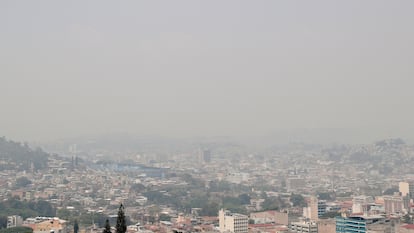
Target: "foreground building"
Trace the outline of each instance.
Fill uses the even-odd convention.
[[[11,216],[8,216],[7,219],[7,228],[17,227],[22,225],[23,224],[23,220],[21,216],[15,215]]]
[[[248,231],[248,217],[245,215],[234,213],[232,213],[229,211],[221,209],[219,212],[219,228],[220,232],[224,232],[243,233],[247,233]]]
[[[336,233],[395,233],[395,225],[393,221],[385,219],[383,216],[375,215],[371,216],[353,216],[344,218],[342,217],[336,217]]]
[[[318,233],[318,227],[316,223],[317,222],[292,222],[289,226],[290,233],[291,232],[298,233]]]
[[[318,221],[317,224],[318,229],[318,233],[336,233],[336,224],[335,219],[330,218],[328,219],[323,219]]]
[[[388,214],[401,213],[405,212],[404,206],[404,202],[403,197],[398,195],[393,195],[395,196],[385,196],[383,197],[384,201],[384,205],[385,213]]]
[[[288,226],[289,222],[288,212],[270,211],[262,211],[264,212],[259,212],[251,213],[250,215],[250,219],[253,220],[255,224],[279,224]]]
[[[308,219],[312,221],[318,221],[319,213],[319,209],[318,205],[319,203],[317,198],[313,196],[311,196],[307,201],[307,207],[304,207],[303,210],[303,216]]]
[[[67,224],[67,221],[57,218],[41,217],[37,217],[35,218],[28,218],[23,224],[23,226],[25,226],[29,227],[33,229],[33,233],[67,233],[71,232]]]

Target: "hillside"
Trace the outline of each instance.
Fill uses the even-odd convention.
[[[23,144],[19,142],[8,140],[4,137],[0,137],[0,171],[5,170],[15,170],[20,171],[32,169],[37,170],[44,168],[47,165],[48,155],[47,153],[40,149],[34,149],[30,148],[27,144]]]

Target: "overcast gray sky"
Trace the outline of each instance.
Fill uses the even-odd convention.
[[[2,0],[0,4],[0,134],[10,138],[30,140],[46,140],[89,134],[117,132],[169,136],[257,135],[281,129],[297,129],[338,128],[364,130],[372,135],[412,137],[414,113],[414,44],[414,1],[351,0],[343,1],[216,1],[212,0],[200,1],[30,1]]]

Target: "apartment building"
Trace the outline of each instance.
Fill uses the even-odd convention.
[[[244,233],[248,233],[248,217],[245,215],[234,213],[232,213],[229,211],[221,209],[219,212],[219,228],[220,232]]]

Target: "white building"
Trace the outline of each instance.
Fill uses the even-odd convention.
[[[368,204],[370,204],[374,203],[374,199],[372,197],[368,196],[360,195],[362,196],[357,196],[353,197],[353,200],[352,213],[355,214],[367,213],[368,209]]]
[[[243,233],[247,233],[248,231],[248,217],[245,215],[234,213],[221,209],[219,212],[219,228],[220,232],[224,232]]]
[[[293,222],[289,225],[289,229],[291,232],[298,233],[318,233],[318,227],[316,223],[317,222]]]
[[[38,217],[34,218],[28,218],[24,221],[23,226],[29,227],[33,229],[33,233],[52,233],[50,232],[59,233],[68,233],[70,232],[70,228],[68,226],[68,222],[64,220],[60,219],[56,217]]]
[[[384,207],[386,214],[402,213],[405,212],[404,207],[403,197],[401,196],[385,196],[383,197],[384,201]]]
[[[20,226],[23,224],[23,220],[21,216],[15,215],[11,216],[8,216],[7,221],[7,228],[15,227]]]
[[[318,200],[316,197],[312,196],[307,200],[307,207],[304,207],[303,210],[303,216],[308,219],[312,221],[318,221]]]

